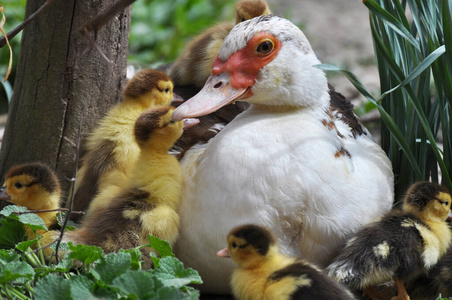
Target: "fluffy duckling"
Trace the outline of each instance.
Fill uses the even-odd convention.
[[[365,289],[365,293],[374,299],[379,298],[373,286],[393,279],[398,289],[398,296],[392,299],[404,300],[409,299],[403,281],[413,279],[423,271],[429,269],[436,264],[441,257],[446,253],[451,241],[451,233],[446,221],[451,207],[451,196],[445,188],[434,183],[426,182],[420,182],[415,184],[408,190],[403,203],[403,210],[390,212],[377,221],[366,226],[356,233],[354,237],[349,240],[346,247],[327,269],[330,276],[354,289]]]
[[[61,194],[60,185],[57,177],[53,171],[47,166],[41,163],[29,163],[12,167],[5,176],[5,181],[4,185],[0,190],[0,199],[9,201],[19,206],[25,207],[29,210],[51,210],[58,209],[60,204]],[[52,229],[58,226],[56,218],[57,210],[50,212],[35,212],[41,218],[48,229]],[[35,238],[34,233],[28,228],[25,229],[30,240]]]
[[[107,200],[121,188],[123,187],[138,157],[140,149],[134,139],[133,133],[135,121],[145,109],[158,105],[168,105],[178,96],[173,94],[173,84],[170,78],[164,73],[156,70],[146,69],[140,71],[130,80],[125,88],[123,101],[112,108],[100,121],[95,129],[88,137],[86,143],[86,153],[82,161],[82,165],[79,171],[75,189],[73,210],[87,210],[89,205],[88,215],[97,209],[108,204]]]
[[[109,205],[96,210],[84,220],[80,229],[72,232],[67,232],[65,239],[77,243],[100,246],[107,252],[115,252],[121,249],[132,248],[147,243],[147,238],[149,234],[168,241],[172,245],[178,236],[179,216],[177,212],[179,201],[182,176],[180,166],[176,158],[168,154],[168,150],[181,135],[183,130],[183,122],[171,122],[171,116],[174,108],[167,106],[162,106],[146,110],[136,121],[134,132],[135,139],[141,150],[133,170],[129,175],[128,186],[109,201]]]
[[[214,60],[218,54],[225,38],[232,29],[235,24],[231,22],[220,23],[208,29],[193,39],[183,50],[181,54],[169,69],[169,75],[176,85],[194,85],[200,88],[202,87],[212,72],[212,65]],[[236,24],[249,19],[262,15],[271,14],[271,10],[265,0],[242,0],[236,4]]]
[[[230,257],[239,267],[233,272],[231,282],[233,293],[237,299],[244,300],[278,299],[282,300],[307,299],[317,300],[328,299],[356,299],[347,289],[326,276],[316,267],[304,261],[288,257],[280,253],[274,237],[267,229],[256,225],[244,225],[231,230],[227,238],[228,247],[218,252],[217,256]]]

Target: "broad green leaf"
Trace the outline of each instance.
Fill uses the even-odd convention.
[[[71,300],[71,292],[70,281],[60,276],[53,275],[49,275],[44,277],[37,281],[36,285],[34,289],[35,293],[34,300]]]
[[[152,296],[155,295],[155,291],[161,288],[163,288],[163,284],[153,276],[149,272],[140,270],[138,271],[132,271],[130,270],[125,273],[119,276],[113,280],[113,285],[118,288],[125,295],[129,297],[133,294],[136,298],[134,299],[152,299]]]
[[[59,251],[63,251],[63,252],[67,253],[69,252],[69,248],[68,243],[62,242],[61,242],[59,246]],[[50,247],[53,251],[57,251],[56,250],[57,243],[53,243]]]
[[[91,271],[93,273],[97,273],[97,277],[101,279],[104,283],[109,284],[118,276],[128,271],[131,267],[131,254],[123,252],[118,253],[110,253],[104,256],[100,262],[96,263],[94,267]]]
[[[24,252],[30,247],[34,244],[40,239],[43,237],[38,237],[38,238],[31,240],[20,242],[14,247],[20,251]]]
[[[87,299],[94,299],[96,298],[93,293],[95,288],[95,283],[84,275],[80,275],[78,276],[74,276],[70,278],[70,293],[72,297],[74,300],[78,299],[82,300]]]
[[[120,250],[120,252],[122,251],[126,253],[129,253],[131,257],[131,269],[134,270],[139,270],[141,269],[141,265],[140,261],[141,257],[141,253],[140,249],[136,248],[134,248],[130,249]]]
[[[73,266],[73,260],[71,259],[64,258],[56,265],[51,265],[52,269],[53,270],[59,272],[68,272]]]
[[[172,253],[172,249],[168,241],[160,240],[160,239],[149,234],[148,238],[149,242],[149,246],[158,252],[159,256],[163,258],[169,256],[174,257],[174,254]]]
[[[202,280],[197,271],[190,268],[185,269],[182,262],[180,262],[177,258],[168,256],[160,259],[158,268],[154,269],[153,274],[161,280],[165,286],[170,286],[180,288],[186,285],[191,284],[201,284]]]
[[[20,257],[20,255],[13,249],[5,250],[7,249],[0,249],[0,264],[10,263],[11,262],[15,261],[19,261]]]
[[[0,213],[1,214],[8,217],[13,218],[19,221],[23,224],[28,226],[29,227],[33,230],[42,229],[47,230],[47,229],[44,223],[40,217],[34,213],[29,213],[17,215],[18,214],[14,214],[14,212],[26,212],[28,208],[24,207],[20,207],[15,205],[10,205],[3,208],[3,209]]]
[[[19,278],[23,278],[30,279],[32,278],[34,274],[34,270],[28,263],[19,261],[15,261],[4,264],[4,263],[0,264],[0,282],[1,284],[10,282]]]
[[[8,217],[0,219],[0,249],[10,249],[15,247],[15,245],[25,240],[26,238],[24,226],[18,220]]]
[[[82,262],[87,266],[94,262],[102,257],[103,253],[103,252],[102,248],[95,246],[90,246],[79,244],[78,243],[75,247],[70,241],[68,244],[70,252],[69,251],[68,258],[70,259],[74,259],[78,260]]]

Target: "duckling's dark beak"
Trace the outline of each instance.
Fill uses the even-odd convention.
[[[4,200],[6,201],[11,200],[11,198],[6,192],[6,186],[2,186],[4,187],[0,188],[0,200]]]
[[[449,214],[447,220],[452,221],[452,211],[449,211]]]
[[[178,95],[173,92],[173,97],[171,101],[171,104],[177,103],[181,103],[185,100],[180,96]]]
[[[218,251],[216,255],[220,257],[230,257],[230,254],[228,248],[225,248],[223,249],[219,251]]]

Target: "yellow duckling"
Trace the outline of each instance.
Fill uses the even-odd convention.
[[[164,73],[156,70],[145,69],[138,72],[128,83],[124,91],[124,98],[122,102],[114,106],[100,121],[95,129],[88,137],[86,143],[86,154],[83,159],[76,183],[73,207],[74,210],[88,210],[87,215],[108,204],[107,200],[121,188],[127,180],[140,152],[140,148],[134,140],[133,131],[135,121],[142,112],[151,107],[158,105],[168,105],[178,96],[173,94],[173,84],[170,78]]]
[[[329,300],[356,299],[347,289],[326,276],[316,267],[304,261],[288,257],[280,253],[274,237],[267,229],[256,225],[244,225],[231,230],[227,238],[228,247],[218,252],[217,256],[230,257],[239,267],[233,272],[231,282],[233,294],[238,300],[251,300],[274,299],[285,300],[304,299]]]
[[[127,186],[109,201],[107,206],[98,209],[84,219],[81,229],[66,233],[65,240],[83,244],[100,246],[107,252],[115,252],[121,249],[127,249],[146,244],[148,235],[151,234],[161,239],[167,240],[170,244],[174,243],[178,235],[179,217],[177,212],[179,201],[182,177],[180,166],[176,158],[168,154],[168,150],[181,135],[183,131],[183,122],[171,122],[171,116],[174,108],[166,105],[146,110],[136,121],[134,135],[141,151],[127,182]]]
[[[46,165],[39,163],[29,163],[12,167],[5,176],[5,182],[0,191],[0,195],[1,199],[6,200],[20,206],[26,207],[29,210],[51,210],[58,209],[60,204],[61,194],[60,185],[57,177],[53,171]],[[50,212],[35,212],[41,218],[48,229],[54,227],[57,223],[56,217],[57,211]],[[31,239],[35,238],[33,232],[27,228],[27,234]]]
[[[236,4],[236,23],[228,22],[220,23],[208,29],[190,41],[170,68],[168,73],[176,85],[194,85],[198,87],[203,87],[205,82],[212,72],[212,65],[214,60],[218,54],[225,38],[234,26],[234,25],[246,20],[262,15],[271,14],[271,10],[265,0],[242,0]]]
[[[398,290],[398,296],[392,299],[397,300],[405,300],[410,299],[404,285],[404,281],[412,279],[424,271],[429,269],[436,264],[441,257],[446,253],[451,242],[451,233],[446,221],[451,207],[451,196],[445,188],[431,182],[419,182],[410,187],[404,200],[403,210],[390,212],[379,220],[366,226],[358,232],[348,242],[346,247],[327,269],[329,275],[338,281],[352,288],[363,290],[373,299],[378,299],[379,295],[375,291],[374,286],[387,281],[394,280]]]

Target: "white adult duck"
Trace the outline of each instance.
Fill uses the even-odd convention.
[[[185,176],[180,211],[181,217],[180,238],[176,244],[175,253],[186,265],[198,270],[204,281],[202,292],[229,293],[229,277],[234,267],[234,263],[216,258],[216,250],[221,248],[228,233],[233,227],[247,223],[261,224],[274,233],[283,253],[302,257],[323,267],[330,261],[349,236],[364,225],[391,209],[393,198],[393,173],[389,159],[363,127],[353,129],[332,106],[325,73],[314,66],[320,63],[303,33],[288,20],[268,14],[236,25],[227,37],[213,65],[213,72],[201,91],[174,111],[173,120],[204,115],[236,100],[242,100],[251,104],[250,108],[239,115],[202,148],[188,150],[181,162]]]

